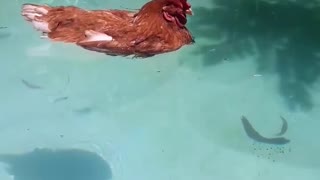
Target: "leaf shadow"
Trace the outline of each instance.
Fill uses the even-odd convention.
[[[196,15],[189,21],[188,25],[197,38],[202,38],[210,40],[211,44],[198,44],[198,48],[193,53],[203,55],[202,64],[203,67],[208,67],[219,64],[226,59],[233,61],[244,59],[244,56],[256,53],[256,67],[258,72],[263,73],[273,73],[277,75],[279,79],[279,92],[291,110],[302,110],[307,111],[312,109],[314,105],[312,98],[311,90],[317,81],[320,75],[320,4],[315,1],[309,1],[309,3],[302,3],[290,1],[286,1],[270,2],[262,0],[210,0],[212,3],[212,8],[204,7],[193,8]]]

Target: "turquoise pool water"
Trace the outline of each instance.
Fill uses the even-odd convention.
[[[0,26],[7,27],[0,30],[0,73],[1,90],[0,98],[0,180],[7,180],[147,180],[210,180],[214,179],[233,180],[265,180],[270,179],[293,180],[297,179],[316,180],[320,179],[320,130],[319,84],[320,48],[320,16],[317,1],[311,1],[307,3],[287,1],[224,0],[189,0],[192,5],[195,15],[189,19],[188,27],[196,38],[196,45],[185,47],[178,51],[150,58],[146,60],[132,60],[128,58],[112,57],[84,50],[69,44],[53,43],[43,39],[20,17],[21,4],[28,2],[58,5],[75,5],[86,8],[139,8],[146,0],[129,1],[103,0],[60,0],[25,1],[19,0],[8,2],[0,0]],[[265,137],[274,137],[281,129],[282,123],[280,115],[288,121],[288,130],[283,136],[291,141],[284,145],[277,145],[255,142],[246,135],[240,119],[244,114],[257,131]]]

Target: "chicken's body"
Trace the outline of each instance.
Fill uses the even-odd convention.
[[[184,27],[179,27],[172,23],[165,21],[160,11],[156,9],[158,5],[157,2],[167,1],[165,0],[154,0],[145,5],[140,11],[136,12],[121,10],[86,10],[72,6],[51,7],[47,6],[30,4],[24,4],[22,8],[22,14],[27,21],[31,22],[35,29],[42,32],[46,36],[52,40],[65,42],[74,43],[86,49],[105,53],[109,55],[123,55],[121,56],[133,55],[137,57],[147,57],[162,53],[173,51],[179,49],[184,45],[193,43],[193,39],[188,30]]]

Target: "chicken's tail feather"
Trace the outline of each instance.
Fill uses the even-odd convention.
[[[42,20],[43,19],[42,17],[46,15],[49,11],[50,7],[45,5],[26,4],[23,4],[22,7],[21,14],[25,19],[27,21],[31,22],[35,29],[46,33],[50,32],[50,30],[47,22]]]

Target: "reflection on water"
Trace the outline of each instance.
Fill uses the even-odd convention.
[[[212,44],[208,45],[200,45],[199,53],[206,52],[203,59],[203,65],[207,67],[220,63],[226,58],[231,60],[238,59],[243,59],[249,54],[256,54],[256,68],[259,73],[267,74],[268,73],[277,74],[279,78],[278,91],[286,101],[288,106],[293,110],[311,110],[314,106],[311,90],[318,81],[320,64],[320,33],[320,17],[319,13],[320,7],[318,1],[314,0],[304,4],[297,1],[276,1],[234,0],[225,1],[223,0],[210,0],[215,8],[210,8],[202,7],[193,9],[197,14],[190,23],[191,30],[195,31],[200,38],[208,38],[212,40]],[[207,52],[213,48],[215,52]]]

